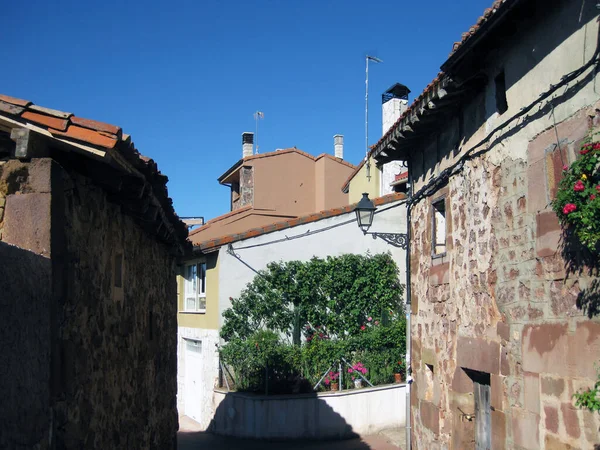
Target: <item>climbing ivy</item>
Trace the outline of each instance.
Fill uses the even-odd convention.
[[[403,285],[399,283],[397,266],[389,253],[373,255],[361,255],[349,254],[324,258],[314,258],[308,261],[272,262],[249,283],[238,298],[230,298],[232,306],[223,313],[225,322],[220,335],[226,342],[235,339],[245,340],[259,330],[267,329],[288,337],[294,343],[299,344],[301,333],[305,338],[314,335],[314,329],[328,338],[337,339],[358,335],[363,327],[375,318],[385,323],[390,314],[402,314]]]

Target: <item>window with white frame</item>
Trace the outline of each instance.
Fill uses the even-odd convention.
[[[185,268],[185,293],[184,310],[192,312],[206,312],[206,263],[197,263],[195,264],[187,265]]]

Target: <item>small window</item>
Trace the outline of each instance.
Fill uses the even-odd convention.
[[[446,215],[445,198],[433,203],[433,221],[432,252],[434,256],[438,255],[442,255],[446,253],[446,236],[447,232],[446,227]]]
[[[114,286],[120,288],[122,287],[122,265],[123,255],[119,253],[117,253],[114,258]]]
[[[506,94],[506,90],[505,75],[503,71],[496,76],[495,81],[496,108],[499,114],[502,114],[507,111],[508,107]]]
[[[185,271],[185,299],[184,310],[192,312],[205,312],[206,308],[206,263],[199,263],[186,266]]]

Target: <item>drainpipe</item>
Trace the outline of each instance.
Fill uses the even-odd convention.
[[[406,261],[406,352],[406,421],[406,450],[411,450],[411,387],[412,383],[411,370],[411,266],[410,262],[411,242],[411,212],[413,189],[413,182],[412,173],[410,167],[410,162],[407,161],[408,177],[409,186],[407,208],[407,238]]]

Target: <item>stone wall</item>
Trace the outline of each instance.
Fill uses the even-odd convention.
[[[6,195],[2,240],[21,249],[2,247],[16,264],[11,266],[15,281],[5,304],[15,320],[9,342],[24,340],[14,351],[26,350],[21,374],[18,365],[9,366],[9,376],[19,377],[20,395],[15,404],[23,405],[21,422],[29,422],[17,437],[21,439],[28,430],[33,430],[31,441],[24,443],[22,448],[113,448],[174,449],[177,429],[176,394],[176,289],[174,259],[168,248],[140,229],[129,216],[123,214],[119,205],[109,201],[105,192],[73,168],[75,157],[59,161],[40,159],[25,163],[11,161],[3,166],[5,174],[8,165],[15,176],[0,186],[0,190]],[[17,257],[32,260],[30,272],[23,267]],[[37,397],[35,402],[26,403],[29,390]],[[36,273],[37,265],[46,268]]]
[[[524,449],[591,448],[600,443],[598,415],[574,407],[573,393],[592,386],[597,376],[593,366],[600,358],[600,319],[578,304],[578,296],[591,288],[593,278],[586,273],[566,273],[562,250],[561,230],[550,206],[563,166],[575,159],[582,139],[600,122],[598,96],[593,90],[595,74],[590,73],[560,91],[551,105],[540,104],[537,112],[497,134],[481,155],[471,159],[431,196],[422,198],[411,210],[412,362],[414,382],[411,397],[413,441],[414,449],[474,448],[475,420],[474,381],[490,385],[491,440],[493,449]],[[417,190],[443,169],[452,165],[463,152],[526,104],[526,97],[533,98],[549,86],[545,80],[557,80],[573,66],[581,65],[581,44],[586,55],[591,55],[587,33],[596,34],[597,24],[582,28],[578,23],[573,35],[536,57],[545,61],[533,67],[519,67],[508,93],[509,110],[502,118],[495,111],[494,89],[489,86],[479,95],[474,95],[464,111],[484,111],[466,115],[465,129],[473,130],[462,141],[463,147],[457,151],[444,142],[443,135],[452,135],[451,129],[440,130],[440,137],[421,145],[412,166]],[[432,257],[432,202],[446,195],[447,253],[442,257]],[[530,42],[538,39],[544,29],[555,25],[576,7],[565,2],[562,9],[542,13],[552,15],[538,20],[541,29],[530,28],[519,42]],[[506,55],[496,54],[497,62],[516,71],[522,48]],[[564,23],[559,40],[566,36],[573,21]],[[587,7],[581,13],[584,22],[595,14]],[[495,67],[489,72],[492,81]]]

